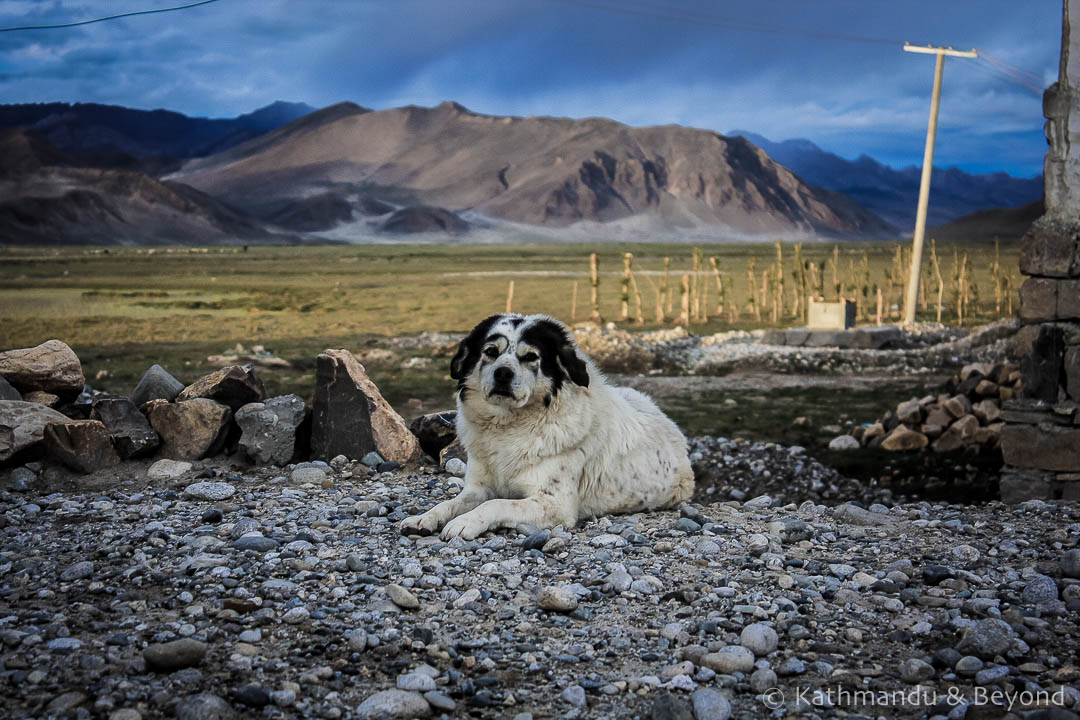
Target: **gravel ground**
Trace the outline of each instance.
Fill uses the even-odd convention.
[[[775,498],[747,496],[745,502],[693,503],[680,510],[597,519],[572,529],[512,531],[467,542],[400,536],[397,521],[455,493],[461,480],[420,467],[375,474],[356,464],[246,469],[211,460],[168,484],[145,480],[145,465],[125,465],[120,473],[76,479],[53,469],[36,478],[0,476],[0,488],[28,484],[26,492],[0,491],[0,715],[6,717],[146,718],[315,717],[695,718],[830,717],[1004,717],[988,706],[994,700],[1032,718],[1076,718],[1070,710],[1028,712],[1039,702],[1079,710],[1080,506],[1033,501],[1020,506],[841,505],[843,482],[790,448],[695,440],[695,464],[724,462],[723,473],[780,477]]]

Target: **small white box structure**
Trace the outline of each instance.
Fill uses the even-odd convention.
[[[851,300],[826,301],[810,299],[808,306],[808,329],[823,329],[844,330],[854,328],[856,321],[856,302]]]

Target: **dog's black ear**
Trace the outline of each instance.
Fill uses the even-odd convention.
[[[450,370],[451,378],[461,381],[470,374],[480,357],[480,350],[490,330],[498,321],[504,317],[502,314],[495,314],[483,320],[460,342],[457,352],[451,361]]]
[[[583,387],[588,387],[589,379],[587,363],[577,354],[576,344],[570,332],[561,324],[549,319],[540,319],[522,333],[522,340],[538,348],[541,358],[541,369],[552,381],[552,394],[557,394],[562,384],[563,379],[567,377],[576,384]]]
[[[572,338],[564,334],[564,341],[559,352],[559,359],[566,370],[571,380],[576,384],[583,387],[589,387],[589,378],[587,365],[585,361],[580,358],[576,351],[576,345]]]

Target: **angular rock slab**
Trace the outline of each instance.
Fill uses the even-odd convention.
[[[313,406],[311,449],[313,457],[329,459],[341,454],[354,459],[361,458],[373,450],[387,460],[405,463],[419,456],[420,447],[416,437],[410,432],[403,419],[393,410],[367,375],[364,368],[348,350],[328,349],[317,357],[316,380]]]
[[[434,459],[438,459],[443,448],[451,444],[456,437],[456,411],[444,411],[420,416],[414,419],[410,425],[411,432],[417,436],[420,445],[424,452]]]
[[[0,376],[0,400],[10,400],[19,401],[23,400],[21,394],[2,376]]]
[[[91,419],[101,421],[106,428],[119,456],[123,459],[135,458],[150,455],[160,445],[160,439],[145,417],[131,400],[121,397],[110,397],[96,399],[92,405]]]
[[[69,418],[56,411],[36,403],[10,400],[0,400],[0,463],[4,462],[16,454],[25,451],[32,451],[43,442],[45,427],[50,424],[72,422]]]
[[[903,425],[899,425],[882,441],[881,448],[890,451],[897,451],[920,450],[928,445],[928,438],[923,434],[910,429]]]
[[[235,419],[242,431],[239,445],[255,463],[284,466],[295,456],[297,444],[297,432],[303,423],[307,410],[304,399],[294,394],[268,398],[265,402],[246,404],[236,411]]]
[[[85,384],[85,377],[78,357],[68,345],[59,340],[53,339],[34,347],[0,352],[0,374],[15,388],[21,392],[42,391],[54,394],[66,399],[70,399],[76,396],[82,391]]]
[[[73,470],[84,473],[91,473],[120,462],[120,458],[117,454],[104,424],[96,420],[80,420],[46,425],[44,431],[44,441],[48,455]]]
[[[260,402],[266,398],[266,392],[261,380],[256,374],[252,365],[231,365],[204,376],[182,390],[176,397],[177,403],[197,398],[209,398],[227,406],[234,412],[247,403]]]
[[[160,399],[171,402],[175,399],[184,388],[183,384],[159,365],[154,363],[144,374],[131,394],[131,400],[136,406],[140,407],[151,400]]]
[[[55,394],[38,390],[34,390],[25,393],[22,398],[24,401],[36,403],[54,409],[58,409],[62,404],[59,396]]]
[[[162,439],[161,454],[165,458],[177,460],[195,460],[215,454],[221,450],[227,436],[232,414],[227,406],[205,397],[174,403],[166,403],[160,400],[151,402],[148,408],[148,417],[151,425]]]

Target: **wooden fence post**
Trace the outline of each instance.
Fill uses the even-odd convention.
[[[590,253],[590,260],[591,292],[591,309],[590,320],[597,323],[602,323],[602,317],[599,310],[598,290],[599,284],[598,258],[596,253]]]
[[[681,291],[681,301],[680,305],[681,309],[679,317],[679,323],[685,327],[689,326],[690,318],[690,284],[689,275],[683,274],[680,279]]]

